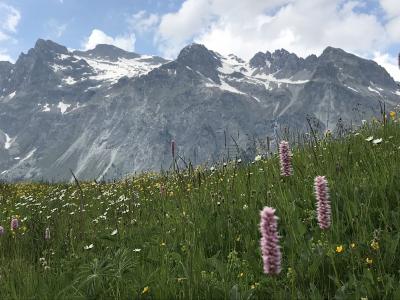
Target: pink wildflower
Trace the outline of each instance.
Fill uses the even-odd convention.
[[[281,270],[281,253],[279,243],[279,238],[277,228],[277,221],[278,217],[275,214],[275,209],[270,207],[264,207],[260,214],[261,218],[260,225],[261,239],[260,244],[263,261],[264,269],[264,273],[268,274],[275,275],[279,274]]]
[[[314,190],[317,202],[317,214],[319,226],[322,229],[328,229],[331,224],[331,209],[329,197],[329,190],[327,182],[325,176],[317,176],[314,181]]]
[[[19,222],[17,218],[12,218],[11,223],[11,230],[14,230],[18,229],[19,225]]]
[[[281,141],[279,145],[279,151],[281,170],[281,175],[284,176],[289,176],[293,174],[293,171],[291,163],[291,152],[289,147],[289,143],[286,141]]]

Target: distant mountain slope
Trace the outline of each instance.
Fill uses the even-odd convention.
[[[195,163],[218,159],[225,151],[225,136],[232,143],[231,135],[243,149],[250,148],[253,138],[265,139],[267,135],[271,136],[274,123],[287,124],[296,129],[304,128],[306,115],[314,116],[323,126],[334,127],[338,119],[358,121],[379,110],[378,100],[385,102],[388,108],[400,103],[400,91],[397,84],[384,69],[374,62],[363,59],[339,49],[328,47],[319,57],[312,55],[304,59],[282,49],[274,52],[258,53],[247,62],[234,55],[223,56],[198,44],[191,44],[183,49],[176,60],[169,61],[159,57],[131,53],[110,45],[98,45],[94,50],[69,52],[66,47],[40,39],[27,54],[21,54],[16,63],[0,62],[0,179],[70,180],[70,168],[81,178],[112,178],[136,171],[171,167],[170,140],[177,140],[179,155]]]

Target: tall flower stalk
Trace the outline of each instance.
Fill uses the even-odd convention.
[[[175,172],[175,169],[176,165],[175,167],[176,161],[175,157],[176,145],[175,140],[172,140],[171,143],[171,149],[172,159],[173,169]]]
[[[50,240],[50,229],[47,227],[45,230],[45,235],[44,236],[45,240]]]
[[[280,159],[281,175],[284,176],[290,176],[294,173],[293,172],[291,161],[291,153],[290,149],[289,144],[287,141],[281,141],[279,145],[279,155]]]
[[[172,158],[175,159],[175,152],[176,144],[175,140],[172,140],[171,143],[171,150]]]
[[[15,230],[18,229],[19,225],[19,220],[16,218],[12,218],[10,226],[11,228],[11,230]]]
[[[329,197],[329,192],[328,183],[325,176],[317,176],[314,181],[314,190],[317,202],[317,215],[319,227],[324,230],[329,228],[331,224],[331,207]]]
[[[279,239],[277,227],[277,222],[278,218],[275,214],[275,209],[270,207],[264,207],[260,214],[261,219],[260,224],[260,231],[261,235],[260,246],[262,255],[264,274],[276,275],[280,273],[281,269],[281,252],[279,244]]]

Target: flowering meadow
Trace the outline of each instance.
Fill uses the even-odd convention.
[[[223,164],[165,173],[147,173],[110,183],[82,182],[60,184],[30,183],[0,183],[0,299],[400,299],[400,125],[391,119],[388,123],[369,123],[339,139],[332,136],[316,137],[301,147],[281,144],[280,152],[269,157],[258,155],[252,163],[233,161]]]

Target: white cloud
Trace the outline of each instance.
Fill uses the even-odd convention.
[[[13,62],[13,59],[7,54],[6,50],[4,50],[0,49],[0,61],[8,61]]]
[[[10,38],[10,34],[16,33],[17,27],[21,18],[20,12],[18,10],[11,6],[0,2],[0,41]]]
[[[379,2],[381,6],[384,10],[386,14],[390,17],[400,16],[400,5],[399,0],[379,0]]]
[[[245,1],[237,0],[185,0],[178,11],[163,15],[157,31],[156,42],[161,53],[169,58],[175,57],[184,46],[193,41],[204,44],[208,48],[224,54],[234,53],[246,59],[252,57],[256,52],[284,48],[299,55],[304,57],[311,54],[319,54],[328,46],[338,47],[350,52],[367,57],[372,57],[374,51],[386,52],[389,46],[400,39],[400,19],[393,18],[385,21],[378,18],[374,11],[368,11],[365,1],[357,0],[249,0]],[[397,14],[400,9],[399,0],[379,0],[383,8],[393,16]]]
[[[394,41],[400,42],[400,16],[393,18],[386,24],[386,29],[391,39]],[[400,2],[399,5],[400,7]]]
[[[102,31],[98,29],[93,29],[90,35],[83,44],[83,49],[87,50],[95,48],[96,45],[101,44],[107,44],[116,46],[127,51],[134,51],[135,47],[136,38],[134,34],[123,35],[119,35],[114,38],[108,35]]]
[[[397,81],[400,82],[400,71],[399,67],[397,63],[397,58],[393,57],[386,53],[383,54],[379,52],[375,52],[373,60],[386,69],[391,76]]]
[[[45,25],[45,29],[48,33],[48,37],[51,38],[60,38],[65,32],[68,26],[68,24],[66,23],[61,23],[58,21],[54,19],[50,19]]]
[[[16,41],[14,37],[17,31],[17,27],[21,19],[21,15],[19,11],[14,7],[1,2],[0,3],[0,43],[7,41],[7,45],[1,45],[0,52],[0,61],[13,61],[9,54],[8,55],[7,46],[11,43],[15,43]]]
[[[270,1],[266,0],[237,1],[219,0],[186,0],[178,12],[163,15],[158,31],[158,39],[160,50],[169,55],[176,54],[179,49],[191,40],[205,44],[207,47],[225,54],[234,53],[247,59],[258,51],[273,50],[280,48],[285,48],[302,56],[321,52],[326,46],[331,45],[353,52],[361,52],[365,49],[372,48],[376,49],[387,44],[385,29],[376,16],[363,13],[357,13],[353,10],[363,3],[351,0],[343,5],[343,0],[301,0],[297,1],[283,0]]]
[[[0,42],[4,41],[9,39],[10,37],[1,31],[0,32]]]
[[[160,15],[147,13],[147,12],[142,10],[128,18],[127,21],[131,28],[136,32],[140,34],[155,30],[160,20],[159,16]]]
[[[11,6],[4,3],[0,3],[0,25],[1,29],[10,32],[16,32],[16,29],[21,17],[20,13],[18,10]]]
[[[197,34],[198,34],[205,29],[211,20],[212,11],[206,0],[188,0],[183,3],[179,11],[175,13],[169,13],[163,16],[157,32],[156,40],[159,45],[160,49],[165,57],[171,58],[176,55],[179,50],[190,40]]]
[[[66,30],[67,28],[67,24],[61,24],[55,27],[55,31],[56,35],[58,38],[61,37]]]

